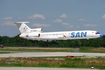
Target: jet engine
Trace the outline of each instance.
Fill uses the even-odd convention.
[[[31,32],[42,32],[44,30],[41,28],[37,28],[35,29],[31,29]]]
[[[40,37],[40,34],[38,33],[33,33],[26,35],[26,37]]]

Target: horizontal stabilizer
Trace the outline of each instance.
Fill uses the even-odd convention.
[[[16,22],[13,24],[16,24],[21,23],[19,24],[26,23],[30,23],[28,22]]]

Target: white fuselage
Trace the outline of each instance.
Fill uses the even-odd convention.
[[[30,23],[28,22],[17,22],[15,23],[18,27],[20,32],[21,32],[20,37],[22,38],[34,40],[46,40],[44,41],[49,40],[60,40],[75,39],[84,39],[97,38],[102,36],[104,35],[94,30],[88,30],[74,31],[68,31],[54,32],[41,32],[44,30],[42,28],[38,28],[34,29],[29,28],[25,23]]]
[[[61,40],[74,39],[85,39],[96,38],[100,37],[100,33],[98,32],[97,34],[97,31],[88,30],[84,30],[82,31],[69,31],[55,32],[38,32],[24,33],[19,36],[22,38],[23,38],[35,40]]]

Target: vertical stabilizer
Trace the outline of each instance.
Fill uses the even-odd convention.
[[[17,23],[13,23],[16,24],[18,27],[20,32],[23,33],[31,32],[31,29],[24,23],[30,23],[28,22],[15,22]]]

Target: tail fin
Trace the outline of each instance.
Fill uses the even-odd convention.
[[[15,22],[17,23],[13,23],[16,24],[18,27],[20,32],[23,33],[31,32],[31,29],[24,23],[30,23],[28,22]]]

